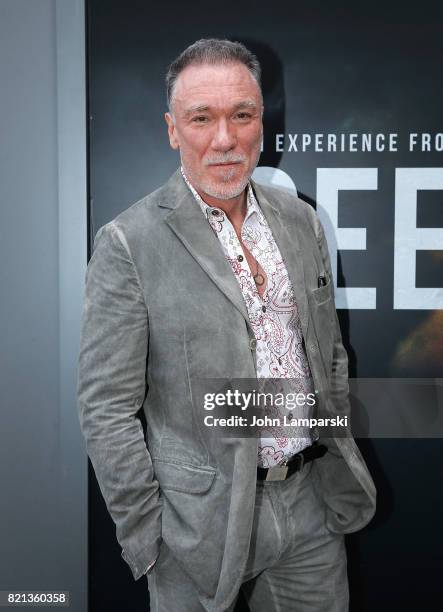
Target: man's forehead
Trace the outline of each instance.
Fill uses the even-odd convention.
[[[257,103],[260,98],[259,86],[246,66],[238,62],[212,65],[208,64],[198,64],[188,66],[178,75],[174,90],[174,99],[187,106],[215,103],[217,96],[223,96],[230,97],[233,103],[239,103],[244,100]]]

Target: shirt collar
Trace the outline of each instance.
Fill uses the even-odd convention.
[[[192,185],[186,175],[182,166],[181,167],[181,173],[188,187],[203,211],[207,217],[214,210],[224,213],[221,209],[217,207],[209,205],[204,201]],[[247,208],[244,223],[255,211],[260,217],[260,209],[252,188],[251,182],[249,180],[247,187]],[[222,214],[222,219],[224,219],[226,215]]]

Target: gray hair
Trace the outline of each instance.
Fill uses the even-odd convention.
[[[209,38],[198,40],[184,50],[169,66],[166,76],[166,83],[167,103],[170,111],[173,94],[173,91],[179,74],[188,66],[192,64],[210,64],[214,65],[235,62],[240,62],[246,66],[257,83],[261,93],[261,67],[255,55],[239,42],[222,39]]]

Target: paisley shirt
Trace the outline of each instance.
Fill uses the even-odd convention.
[[[304,345],[298,311],[292,285],[283,260],[268,224],[261,210],[249,182],[247,194],[247,209],[241,231],[241,239],[266,273],[267,281],[264,293],[260,296],[239,239],[227,215],[219,208],[207,205],[189,182],[182,168],[183,177],[220,242],[226,257],[240,286],[247,309],[250,323],[256,339],[257,379],[266,379],[264,392],[269,392],[268,382],[272,384],[272,394],[282,393],[286,399],[288,393],[305,393],[313,393],[313,384]],[[280,417],[280,426],[264,425],[260,430],[257,464],[263,468],[285,463],[293,455],[311,444],[313,439],[307,427],[284,426],[283,414],[289,420],[293,417],[308,418],[312,416],[312,407],[308,405],[289,407],[284,405],[263,407],[266,414],[270,419]]]

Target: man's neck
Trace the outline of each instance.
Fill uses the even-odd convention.
[[[210,195],[192,184],[182,165],[181,168],[181,172],[188,185],[201,199],[207,206],[216,207],[224,211],[238,235],[241,230],[242,225],[246,215],[247,209],[247,202],[249,183],[239,195],[229,199],[221,199]]]
[[[247,208],[247,194],[248,186],[242,192],[242,193],[235,197],[230,199],[219,199],[209,195],[197,189],[196,190],[205,203],[210,206],[219,208],[224,211],[229,220],[236,229],[241,226],[245,217]]]

